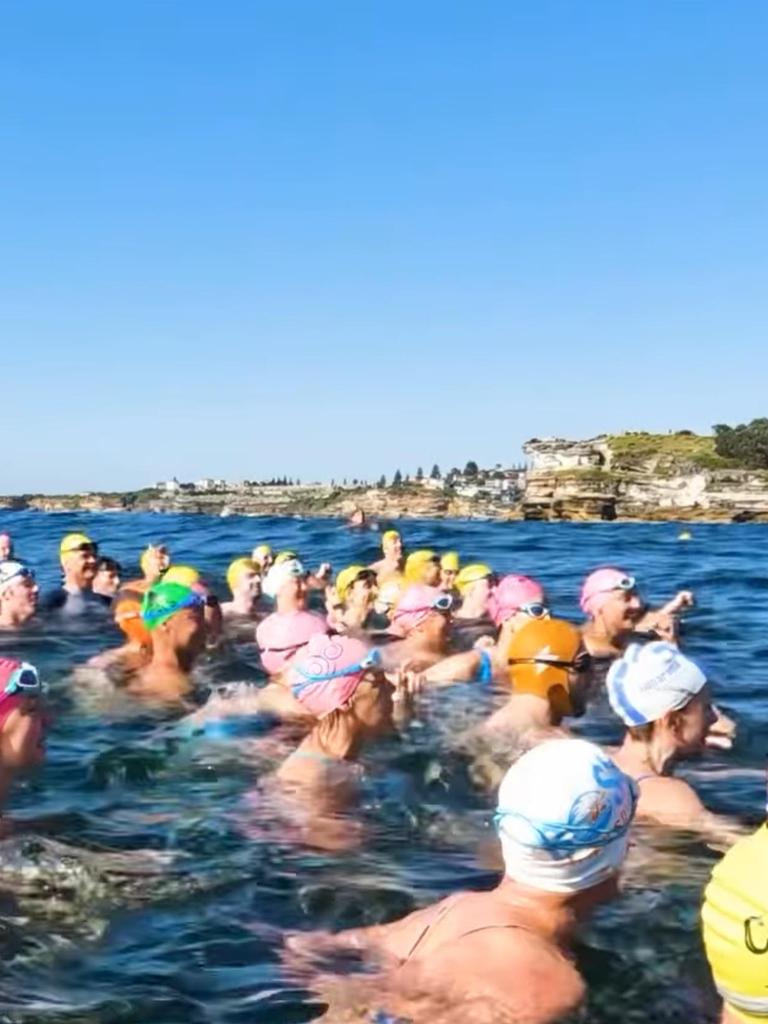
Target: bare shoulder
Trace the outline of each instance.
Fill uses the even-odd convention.
[[[649,817],[666,822],[677,821],[682,824],[694,820],[705,811],[704,806],[693,788],[683,779],[662,776],[644,779],[641,784],[641,794],[638,809],[640,816]]]

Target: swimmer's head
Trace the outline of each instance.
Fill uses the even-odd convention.
[[[67,535],[62,539],[59,550],[61,563],[66,580],[71,584],[80,588],[88,588],[92,583],[96,570],[96,561],[98,553],[98,545],[86,535],[81,533],[73,533]]]
[[[28,663],[9,658],[0,658],[0,764],[5,771],[16,771],[33,767],[44,760],[45,717],[42,701],[43,688],[36,669]]]
[[[636,579],[621,569],[605,567],[593,571],[585,580],[582,586],[580,597],[580,605],[584,613],[595,622],[599,622],[609,636],[630,631],[642,615],[643,605],[638,593]]]
[[[115,595],[119,588],[121,580],[122,568],[116,560],[107,556],[101,556],[97,561],[96,571],[93,582],[93,588],[94,592],[111,599]]]
[[[663,746],[666,755],[689,756],[702,752],[707,733],[715,718],[710,699],[706,676],[698,666],[674,645],[659,641],[641,645],[632,643],[621,658],[612,663],[607,676],[607,693],[612,708],[637,739],[654,739],[657,746]]]
[[[513,634],[508,649],[508,663],[509,679],[515,694],[531,694],[548,702],[552,724],[558,724],[564,717],[584,714],[591,676],[591,658],[583,649],[581,635],[577,628],[564,620],[543,618],[529,621]]]
[[[10,560],[13,556],[13,545],[11,535],[7,532],[0,532],[0,562]]]
[[[390,618],[403,592],[404,586],[404,582],[400,576],[389,578],[379,586],[374,603],[374,610],[381,615],[385,615]]]
[[[298,561],[298,556],[295,551],[287,550],[282,550],[274,557],[274,565],[280,565],[289,561]]]
[[[436,586],[440,578],[440,558],[433,550],[421,549],[410,554],[406,559],[404,569],[404,576],[407,583],[412,584],[421,584],[429,586]]]
[[[344,603],[350,602],[355,603],[363,602],[367,603],[372,602],[375,592],[376,575],[374,571],[362,565],[352,565],[341,571],[336,577],[335,586],[340,600]]]
[[[273,563],[273,552],[271,546],[267,544],[260,544],[253,548],[251,559],[259,568],[262,576],[266,573]]]
[[[152,636],[153,646],[166,641],[177,650],[182,650],[194,654],[199,653],[205,645],[206,632],[205,619],[205,599],[201,593],[189,586],[163,579],[148,589],[143,596],[141,611],[142,620]]]
[[[174,583],[191,588],[193,588],[202,581],[198,570],[190,566],[184,565],[171,565],[163,574],[162,581],[168,583]]]
[[[765,963],[768,946],[768,826],[763,825],[754,834],[739,839],[715,867],[705,893],[702,915],[704,945],[715,984],[724,1001],[726,1012],[725,1021],[764,1022],[768,1017],[768,992],[765,981]]]
[[[227,570],[226,577],[229,588],[233,596],[243,594],[252,597],[255,601],[261,594],[261,579],[258,567],[252,559],[242,557],[231,562]]]
[[[380,653],[357,638],[340,635],[329,636],[318,634],[313,637],[292,663],[286,676],[294,697],[316,718],[323,719],[337,712],[348,712],[355,718],[356,732],[372,735],[392,724],[392,689],[383,676]]]
[[[539,744],[516,761],[506,773],[499,790],[496,820],[507,877],[529,888],[563,894],[592,892],[592,902],[613,896],[616,890],[617,878],[627,850],[629,829],[634,816],[637,799],[637,787],[598,746],[582,739],[552,739]]]
[[[400,533],[394,529],[389,529],[382,534],[381,541],[382,551],[384,556],[393,560],[398,560],[402,557],[403,551],[402,539]]]
[[[440,561],[440,588],[447,591],[453,590],[455,586],[456,577],[459,571],[460,565],[459,557],[458,553],[453,550],[442,555]]]
[[[444,647],[450,634],[453,600],[450,594],[444,592],[435,587],[423,585],[413,585],[404,590],[392,613],[392,631],[403,637],[409,637],[418,632],[428,647],[438,649]]]
[[[262,584],[263,593],[269,598],[284,601],[297,607],[303,607],[306,599],[306,572],[302,563],[296,557],[279,562],[275,562],[264,578]]]
[[[490,566],[482,563],[474,563],[463,567],[458,573],[455,582],[456,589],[465,601],[471,593],[473,598],[479,597],[487,599],[490,594],[493,580],[493,571]]]
[[[546,618],[549,614],[543,588],[538,582],[526,576],[510,574],[501,578],[493,588],[488,601],[489,614],[498,628],[514,619],[513,625],[517,627],[521,626],[531,619]]]
[[[140,567],[143,575],[146,580],[151,583],[159,579],[168,568],[170,563],[170,555],[167,546],[163,544],[149,544],[140,557]]]
[[[268,616],[256,627],[256,641],[260,650],[261,662],[266,672],[271,675],[277,675],[285,669],[293,658],[309,641],[316,634],[328,635],[328,624],[322,616],[302,610],[285,613],[276,612]]]
[[[17,561],[2,561],[0,565],[0,613],[7,625],[21,625],[32,617],[37,610],[39,598],[39,587],[36,581],[34,571]]]
[[[114,622],[131,643],[143,647],[151,647],[151,635],[141,616],[143,593],[125,588],[116,595],[112,605]]]

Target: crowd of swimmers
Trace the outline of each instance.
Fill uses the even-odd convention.
[[[0,629],[9,637],[53,616],[111,618],[121,638],[90,663],[134,699],[169,706],[189,733],[228,736],[249,725],[260,731],[289,725],[292,744],[270,780],[286,804],[300,805],[319,827],[305,830],[306,841],[336,849],[328,824],[355,804],[361,749],[418,716],[421,697],[430,690],[459,685],[488,687],[490,714],[450,740],[452,751],[475,767],[474,781],[497,792],[495,822],[503,868],[499,886],[488,892],[461,892],[391,923],[337,933],[297,932],[285,936],[286,968],[317,989],[328,985],[327,956],[339,952],[368,964],[368,973],[334,980],[357,993],[371,1021],[555,1022],[583,1002],[586,987],[569,952],[576,928],[595,906],[615,896],[634,821],[697,832],[726,853],[713,872],[702,911],[704,942],[727,1022],[768,1019],[768,829],[749,834],[738,821],[708,811],[691,785],[675,775],[675,766],[712,746],[728,751],[736,724],[712,703],[707,674],[680,648],[679,621],[694,596],[683,590],[659,608],[648,607],[632,572],[612,566],[597,567],[581,584],[581,624],[552,615],[543,584],[525,575],[498,575],[486,563],[461,564],[458,552],[406,551],[397,530],[385,531],[380,559],[334,572],[326,563],[310,573],[296,551],[275,552],[265,543],[234,559],[225,573],[229,596],[223,602],[197,568],[174,563],[167,545],[151,543],[139,556],[140,573],[133,580],[84,533],[69,534],[60,542],[61,586],[41,596],[33,569],[15,555],[10,535],[0,533]],[[43,761],[46,724],[43,684],[34,666],[9,656],[0,660],[0,796],[4,801],[16,774]],[[265,681],[199,697],[193,670],[198,659],[242,638],[256,642]],[[578,735],[580,716],[601,703],[625,732],[618,746],[601,747]]]

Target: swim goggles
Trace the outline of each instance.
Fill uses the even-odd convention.
[[[23,565],[18,565],[11,571],[4,572],[2,566],[0,566],[0,587],[3,587],[17,578],[35,580],[35,574],[33,570]]]
[[[593,660],[591,655],[587,650],[579,653],[570,661],[560,659],[540,658],[512,658],[508,659],[508,665],[521,664],[540,664],[550,666],[557,668],[574,670],[577,674],[582,674],[587,672],[591,669]]]
[[[429,606],[425,606],[413,608],[396,609],[395,614],[395,618],[406,615],[416,615],[434,610],[439,612],[446,613],[452,609],[454,602],[451,594],[445,593],[437,597]]]
[[[151,622],[163,618],[167,618],[181,610],[192,607],[200,607],[206,605],[206,600],[198,593],[193,591],[176,604],[166,605],[161,605],[143,610],[141,614],[142,618],[145,622]]]
[[[382,657],[380,649],[374,648],[363,658],[358,662],[327,673],[311,673],[306,671],[299,666],[294,666],[295,671],[305,678],[292,686],[293,696],[298,696],[304,689],[313,684],[327,682],[337,679],[357,675],[361,675],[372,669],[380,669],[382,665]]]
[[[81,543],[64,549],[60,552],[62,555],[77,552],[94,554],[94,556],[98,554],[98,542],[83,542]]]
[[[16,694],[38,694],[42,692],[43,688],[36,668],[29,663],[23,662],[11,674],[2,691],[2,697],[7,697]]]
[[[534,619],[539,619],[543,618],[549,614],[549,609],[543,602],[529,602],[519,607],[518,611],[524,613]]]
[[[622,591],[625,592],[635,590],[637,585],[635,577],[631,576],[625,576],[618,580],[610,587],[600,592]]]

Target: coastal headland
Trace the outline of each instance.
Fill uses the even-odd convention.
[[[682,431],[668,434],[631,433],[598,436],[587,440],[532,439],[523,446],[528,465],[512,470],[483,470],[472,464],[470,471],[403,479],[399,474],[390,485],[346,484],[260,483],[228,485],[221,480],[184,485],[175,481],[135,491],[62,495],[12,495],[0,498],[0,507],[8,509],[181,512],[219,515],[349,516],[357,509],[374,518],[470,518],[508,520],[615,521],[768,521],[768,470],[751,468],[717,452],[714,437]]]

